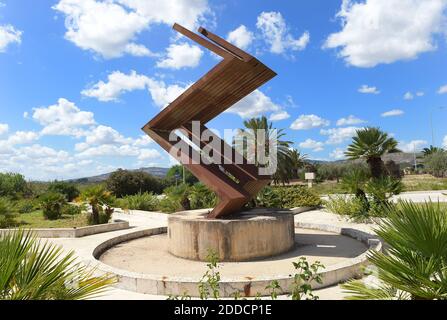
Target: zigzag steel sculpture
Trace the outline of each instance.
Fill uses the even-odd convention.
[[[175,23],[173,29],[220,56],[223,60],[170,104],[143,127],[143,131],[169,153],[177,142],[169,139],[171,132],[180,129],[187,134],[190,141],[200,140],[192,126],[192,121],[200,121],[201,131],[206,130],[205,124],[277,75],[274,72],[252,56],[203,28],[199,28],[199,32],[203,37]],[[214,135],[212,140],[219,142],[222,148],[218,150],[213,149],[222,160],[219,164],[194,164],[192,160],[199,155],[195,148],[189,147],[189,153],[182,151],[176,152],[176,158],[200,180],[217,194],[219,202],[207,218],[219,218],[239,212],[261,189],[271,181],[271,176],[259,176],[257,167],[244,159],[243,164],[235,164],[236,151],[224,141]],[[227,152],[221,151],[229,148],[233,159],[228,159]],[[206,142],[201,142],[197,146],[201,150],[206,146]],[[178,142],[180,137],[175,135]]]

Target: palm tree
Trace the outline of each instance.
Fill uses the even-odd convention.
[[[290,151],[291,141],[282,140],[285,135],[284,129],[273,129],[273,123],[269,122],[265,116],[258,118],[254,118],[244,121],[245,129],[240,129],[240,133],[232,144],[237,147],[238,150],[242,150],[245,157],[249,160],[253,161],[257,166],[264,165],[259,162],[260,155],[257,154],[257,147],[264,147],[265,152],[265,156],[270,157],[270,153],[271,149],[276,148],[277,152],[277,170],[273,177],[274,181],[284,183],[288,181],[292,174],[290,159],[291,154]],[[256,150],[248,150],[247,145],[244,144],[244,136],[246,136],[248,141],[252,141],[256,143]],[[257,130],[264,130],[265,137],[265,145],[263,146],[259,145],[262,141],[258,135],[263,133]]]
[[[435,147],[431,145],[429,148],[424,148],[422,152],[424,157],[425,157],[438,152],[443,152],[444,150],[440,148],[436,147]]]
[[[374,285],[368,285],[360,280],[352,281],[342,286],[350,295],[348,299],[360,300],[367,299],[379,300],[384,299],[407,299],[418,300],[447,299],[447,211],[438,203],[417,204],[410,202],[402,202],[395,206],[385,208],[387,215],[387,219],[380,222],[376,233],[389,247],[387,253],[375,252],[370,253],[370,260],[377,268],[378,283]]]
[[[265,146],[266,156],[269,156],[270,149],[276,147],[278,159],[281,157],[289,157],[290,145],[293,143],[290,141],[281,140],[285,135],[284,129],[273,129],[273,123],[269,122],[265,116],[263,116],[259,118],[252,118],[248,120],[244,121],[245,128],[240,130],[241,136],[236,138],[235,145],[240,146],[239,144],[243,143],[242,139],[237,139],[246,135],[251,140],[255,142],[257,145],[262,142],[259,136],[258,138],[259,130],[264,130],[265,138]],[[247,150],[246,146],[243,146],[244,154],[248,158],[254,157],[256,165],[259,165],[258,159],[257,150],[252,150],[254,151],[251,155],[247,155]],[[274,130],[276,130],[276,137],[274,134]]]
[[[302,154],[296,149],[292,149],[290,152],[290,160],[293,172],[293,178],[295,178],[295,179],[299,177],[298,171],[305,166],[307,160],[307,156],[306,154]]]
[[[389,135],[378,128],[368,127],[363,129],[357,130],[356,135],[353,139],[352,143],[344,154],[351,160],[360,159],[365,159],[370,168],[372,178],[380,178],[383,174],[384,170],[383,169],[384,165],[381,157],[388,153],[401,152],[397,148],[398,143],[394,138],[387,136]]]
[[[64,256],[62,247],[47,242],[43,244],[30,233],[20,230],[0,237],[0,300],[74,300],[90,298],[103,292],[106,288],[117,281],[109,276],[93,276],[94,270],[90,270],[76,261],[73,250]]]
[[[113,212],[113,208],[111,207],[114,202],[115,198],[110,192],[106,191],[102,185],[99,185],[88,188],[81,194],[81,200],[89,203],[92,209],[92,220],[93,224],[101,224],[100,217],[100,212],[102,212],[104,206],[106,206],[106,214],[110,216]]]

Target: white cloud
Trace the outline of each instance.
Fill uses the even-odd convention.
[[[142,149],[138,157],[138,160],[143,161],[155,159],[162,157],[158,150],[152,149]]]
[[[447,135],[446,135],[443,140],[443,147],[447,149]]]
[[[402,110],[398,109],[395,109],[388,111],[381,114],[382,117],[388,117],[399,116],[404,115],[405,112]]]
[[[340,160],[345,159],[345,152],[344,150],[340,148],[336,148],[329,154],[330,158],[337,160]]]
[[[379,64],[388,64],[396,61],[414,59],[421,53],[436,50],[436,44],[433,38],[434,34],[443,32],[443,12],[447,5],[447,0],[427,0],[423,1],[409,0],[368,0],[360,2],[349,0],[343,0],[341,9],[336,16],[342,20],[342,30],[329,36],[324,44],[323,48],[340,48],[338,55],[345,60],[347,64],[359,67],[373,67]]]
[[[106,144],[117,145],[127,144],[131,143],[131,139],[127,139],[122,136],[119,132],[112,128],[104,125],[99,125],[94,129],[90,131],[86,137],[86,143],[89,145],[102,145]]]
[[[414,99],[414,95],[410,92],[406,92],[404,96],[404,100],[412,100]]]
[[[425,95],[425,93],[421,91],[417,91],[419,92],[416,92],[416,96],[419,97],[421,97]]]
[[[172,69],[176,70],[189,67],[193,68],[198,66],[203,55],[203,50],[195,45],[191,45],[187,43],[183,43],[179,44],[171,44],[167,49],[166,57],[165,57],[157,62],[157,67],[162,68]]]
[[[137,157],[139,154],[139,149],[128,145],[124,145],[120,146],[105,144],[106,145],[101,145],[90,147],[83,151],[75,155],[80,158],[103,157],[109,156],[118,157]]]
[[[304,50],[307,46],[310,40],[310,35],[306,30],[299,38],[295,38],[289,31],[289,28],[280,12],[262,12],[257,19],[257,28],[261,30],[262,36],[270,47],[270,52],[277,54],[285,53],[287,50],[300,51]]]
[[[342,118],[337,121],[337,126],[345,126],[354,125],[364,123],[367,121],[358,118],[352,115],[351,115],[346,118]]]
[[[127,53],[135,53],[135,48],[133,44],[138,45],[141,50],[141,45],[133,43],[136,35],[148,27],[149,19],[133,11],[126,10],[124,7],[112,1],[80,0],[61,0],[52,8],[66,15],[65,25],[66,29],[65,38],[84,50],[91,50],[101,55],[105,58],[114,58],[119,57]]]
[[[358,92],[365,94],[380,94],[380,91],[375,87],[371,87],[367,85],[362,85],[358,90]]]
[[[66,15],[65,25],[66,29],[65,38],[84,50],[90,50],[106,58],[116,58],[126,54],[137,56],[157,56],[146,47],[136,42],[139,34],[154,24],[165,24],[171,27],[175,21],[189,28],[197,26],[200,21],[205,21],[206,16],[211,13],[207,0],[110,0],[106,1],[92,0],[61,0],[52,8]]]
[[[9,125],[7,124],[1,124],[0,122],[0,136],[8,132],[9,130]]]
[[[329,129],[324,129],[320,130],[320,134],[325,135],[323,136],[328,136],[328,141],[327,139],[326,144],[334,145],[343,143],[344,142],[348,140],[349,140],[356,135],[357,130],[361,129],[360,127],[356,127],[352,126],[352,127],[335,128]]]
[[[177,84],[169,85],[162,81],[150,79],[148,83],[148,89],[155,104],[160,108],[164,108],[170,103],[180,96],[183,92],[191,86],[191,83],[183,86]]]
[[[297,119],[293,122],[290,128],[294,130],[306,130],[323,127],[328,126],[330,125],[330,121],[327,120],[315,115],[311,114],[312,115],[302,115]]]
[[[424,140],[412,140],[414,141],[407,142],[403,141],[399,142],[398,147],[398,149],[402,150],[404,152],[411,153],[415,151],[418,152],[428,145],[428,142]]]
[[[271,114],[271,116],[269,118],[270,121],[279,121],[284,120],[290,118],[290,114],[286,111],[279,111],[279,112]]]
[[[248,48],[252,43],[254,39],[254,35],[253,32],[249,31],[245,25],[242,25],[237,28],[229,33],[226,40],[244,50]]]
[[[148,135],[144,134],[143,134],[133,142],[133,145],[139,147],[148,146],[149,144],[153,143],[153,141]]]
[[[120,3],[135,11],[135,12],[144,17],[151,23],[162,23],[171,26],[175,23],[178,23],[188,28],[192,29],[198,26],[201,22],[205,21],[206,15],[211,13],[207,0],[162,0],[164,1],[156,0],[116,0]]]
[[[148,48],[143,45],[134,43],[128,43],[125,47],[124,52],[137,57],[156,57],[160,56],[156,53],[154,53],[148,49]]]
[[[11,146],[23,144],[28,144],[40,138],[40,136],[38,133],[30,131],[17,131],[12,135],[8,138],[7,143]]]
[[[0,53],[5,52],[7,48],[10,44],[15,43],[20,44],[21,42],[22,31],[20,31],[16,29],[11,25],[0,25]]]
[[[48,107],[34,108],[32,118],[44,127],[41,133],[44,135],[64,135],[81,136],[85,134],[84,128],[95,124],[94,115],[92,112],[81,111],[74,103],[60,97],[57,104]]]
[[[445,85],[440,87],[438,91],[438,94],[446,94],[447,92],[447,84]]]
[[[286,116],[286,114],[279,114],[283,111],[281,106],[273,102],[270,97],[269,97],[259,90],[255,90],[255,91],[237,103],[225,112],[236,114],[244,119],[261,116],[267,113],[272,113],[276,114],[276,118],[279,119],[282,117]],[[275,118],[275,115],[272,116]]]
[[[101,81],[82,91],[82,95],[96,98],[101,101],[117,101],[122,94],[126,92],[130,92],[136,90],[142,90],[147,89],[151,95],[152,99],[157,107],[163,108],[173,101],[185,91],[191,84],[184,85],[174,84],[169,85],[164,82],[165,81],[152,79],[144,75],[138,75],[135,71],[131,71],[128,75],[118,71],[116,71],[108,75],[108,79],[107,82]]]
[[[108,75],[108,82],[100,81],[91,87],[80,92],[85,96],[97,98],[100,101],[106,102],[111,101],[117,101],[120,95],[124,94],[123,93],[135,90],[141,90],[145,89],[149,81],[149,78],[143,75],[138,75],[135,71],[131,71],[129,75],[123,73],[119,71],[116,71]]]
[[[324,143],[316,141],[311,139],[308,139],[298,145],[300,146],[298,147],[305,149],[311,149],[315,152],[323,151],[324,149]]]

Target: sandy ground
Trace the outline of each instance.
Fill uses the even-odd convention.
[[[296,245],[294,249],[284,254],[263,260],[246,262],[224,262],[220,264],[220,271],[223,278],[255,279],[259,277],[293,274],[294,270],[292,262],[296,262],[299,257],[306,257],[310,264],[318,260],[326,267],[360,255],[367,250],[366,246],[361,242],[345,236],[319,231],[296,229]],[[207,269],[205,262],[187,260],[175,257],[167,251],[167,235],[157,235],[131,241],[117,245],[102,255],[100,260],[109,265],[125,270],[153,275],[190,277],[200,279]]]

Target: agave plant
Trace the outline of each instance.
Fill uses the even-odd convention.
[[[94,269],[89,269],[77,262],[73,252],[64,255],[61,247],[48,243],[42,243],[29,232],[18,230],[13,233],[5,235],[0,239],[0,300],[75,300],[91,298],[100,294],[116,281],[113,277],[106,276],[93,276]]]
[[[351,160],[360,159],[365,159],[369,166],[371,171],[371,176],[374,178],[382,177],[384,164],[381,157],[388,153],[400,152],[397,148],[398,142],[393,138],[388,136],[388,134],[382,131],[379,128],[369,127],[368,128],[357,130],[356,136],[353,137],[353,141],[344,154]]]
[[[388,218],[379,223],[376,233],[390,246],[386,253],[370,252],[370,260],[377,269],[378,285],[368,285],[358,280],[349,282],[342,286],[351,295],[347,298],[352,300],[373,299],[407,299],[418,300],[447,299],[447,211],[438,203],[415,204],[410,202],[400,202],[398,206],[392,206],[387,214]]]

